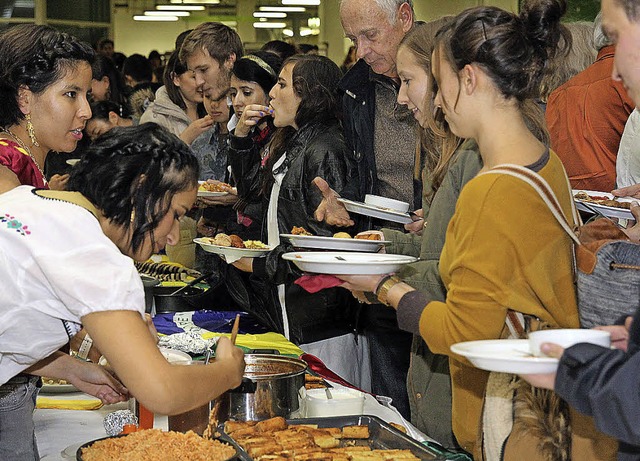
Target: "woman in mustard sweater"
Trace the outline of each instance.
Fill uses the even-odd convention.
[[[482,447],[477,444],[484,393],[489,372],[474,368],[468,361],[450,352],[450,346],[458,342],[500,338],[503,333],[507,311],[511,309],[537,318],[555,327],[579,327],[572,268],[572,242],[535,191],[522,180],[499,174],[480,175],[468,182],[461,192],[454,215],[448,227],[439,267],[442,280],[447,290],[445,302],[435,300],[392,276],[340,276],[350,290],[375,293],[379,301],[397,309],[399,327],[420,334],[432,352],[449,355],[452,384],[452,426],[459,445],[480,460]],[[567,217],[571,217],[571,196],[564,169],[558,157],[534,136],[525,123],[525,112],[536,108],[528,101],[534,97],[547,60],[556,52],[558,40],[564,32],[559,20],[567,8],[564,0],[526,2],[519,16],[495,7],[477,7],[465,11],[438,33],[433,56],[433,72],[438,88],[435,102],[443,111],[452,131],[459,137],[474,139],[478,144],[484,166],[481,171],[487,171],[501,164],[514,164],[526,167],[544,177],[556,194]],[[537,459],[533,451],[528,459]]]

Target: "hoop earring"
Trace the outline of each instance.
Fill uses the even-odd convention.
[[[32,144],[36,147],[40,147],[40,145],[36,137],[34,127],[31,121],[31,118],[30,114],[26,114],[25,116],[27,132]]]

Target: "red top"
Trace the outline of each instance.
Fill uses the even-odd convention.
[[[6,139],[0,139],[0,165],[5,166],[17,175],[19,180],[22,185],[30,185],[39,188],[49,188],[36,164],[25,150],[12,140]]]
[[[548,99],[545,116],[551,139],[551,147],[562,160],[573,188],[603,191],[610,191],[615,188],[616,171],[615,167],[619,143],[626,122],[635,105],[627,94],[621,82],[613,81],[611,77],[614,54],[614,45],[601,48],[594,63],[551,93]]]

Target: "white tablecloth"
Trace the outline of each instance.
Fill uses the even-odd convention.
[[[75,460],[75,454],[78,447],[82,444],[92,440],[107,436],[103,424],[103,419],[107,414],[117,410],[128,409],[128,403],[121,403],[113,405],[105,406],[97,410],[54,410],[36,409],[34,416],[37,438],[40,455],[43,461],[62,461]],[[371,395],[366,394],[363,414],[376,416],[387,422],[392,422],[404,425],[407,429],[409,435],[419,441],[432,440],[406,421],[394,407],[385,402],[385,397],[376,398]],[[82,393],[72,393],[68,394],[48,394],[47,397],[75,399],[92,398]],[[165,430],[168,428],[166,416],[155,415],[154,426]],[[341,385],[332,383],[335,388],[342,388]]]

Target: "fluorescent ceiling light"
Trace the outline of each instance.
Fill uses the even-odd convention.
[[[176,16],[150,16],[140,15],[137,15],[133,16],[134,21],[178,21],[178,17]]]
[[[285,28],[287,24],[283,22],[253,22],[253,27],[258,29],[262,28],[263,29],[281,29]]]
[[[157,5],[155,9],[162,11],[204,11],[206,6],[191,5]]]
[[[320,0],[281,0],[282,4],[285,5],[296,5],[313,6],[317,6],[321,4]]]
[[[184,3],[191,4],[219,4],[221,0],[184,0],[186,1],[180,0],[170,0],[170,3],[175,4],[180,4]]]
[[[288,37],[292,37],[294,36],[294,32],[290,29],[284,29],[282,32],[284,33],[282,34]]]
[[[257,11],[259,12],[253,12],[253,17],[258,18],[278,18],[282,19],[287,17],[287,14],[283,12],[261,12]]]
[[[191,13],[187,11],[145,11],[144,14],[146,16],[152,16],[157,17],[168,16],[185,17],[190,16]]]
[[[311,28],[301,28],[299,33],[301,37],[313,35],[319,35],[319,29]]]
[[[301,13],[306,11],[306,8],[302,7],[286,6],[262,6],[258,8],[261,11],[282,12],[289,13]]]

